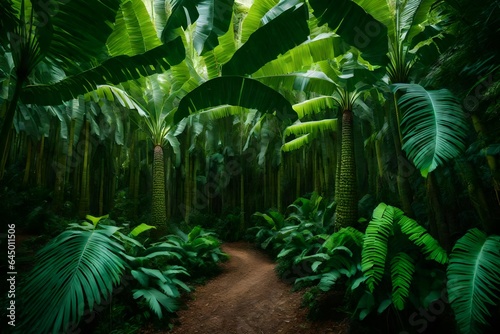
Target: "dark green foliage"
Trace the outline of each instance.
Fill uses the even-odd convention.
[[[101,303],[108,301],[112,293],[118,296],[118,306],[123,301],[131,314],[142,312],[149,309],[160,319],[178,309],[182,290],[189,292],[190,288],[183,282],[187,276],[191,277],[213,271],[219,262],[227,257],[219,248],[220,243],[214,235],[203,231],[200,227],[195,227],[188,235],[180,236],[169,235],[165,241],[149,245],[147,239],[142,243],[136,238],[142,233],[155,228],[154,226],[140,224],[126,234],[121,233],[127,229],[115,226],[113,220],[106,220],[108,216],[98,217],[86,216],[93,223],[70,224],[70,228],[51,241],[39,252],[37,264],[27,278],[21,294],[23,298],[20,302],[23,307],[23,329],[27,334],[31,329],[37,332],[58,332],[76,328],[84,315],[102,311]],[[131,301],[135,299],[138,303],[135,309]],[[119,293],[126,287],[129,294]]]
[[[183,97],[174,116],[174,123],[178,123],[183,118],[203,109],[226,104],[258,109],[264,112],[271,113],[275,113],[278,118],[283,121],[292,122],[298,119],[296,112],[294,111],[290,102],[286,99],[281,94],[256,80],[237,76],[226,76],[209,80],[193,90]],[[207,96],[207,91],[210,92]]]
[[[483,333],[487,330],[492,330],[489,325],[498,307],[500,300],[500,236],[494,235],[488,236],[483,232],[477,229],[471,229],[461,238],[457,241],[450,255],[450,263],[447,269],[448,289],[450,302],[454,312],[458,327],[462,333]]]
[[[93,224],[85,223],[82,225],[74,224],[70,226],[72,230],[65,231],[53,240],[39,252],[37,265],[27,278],[27,284],[22,291],[21,295],[25,298],[22,302],[24,332],[54,332],[67,331],[72,324],[77,324],[83,316],[86,306],[91,310],[110,295],[114,287],[120,283],[120,278],[127,264],[121,256],[124,248],[112,235],[120,228],[112,226],[102,225],[97,227]]]
[[[309,33],[309,28],[307,24],[308,10],[306,5],[301,3],[287,9],[254,32],[242,47],[238,49],[229,61],[222,66],[222,75],[249,75],[255,72],[270,61],[276,59],[278,55],[286,53],[289,50],[307,40]]]
[[[388,61],[387,55],[388,47],[387,28],[381,23],[376,20],[361,7],[353,1],[349,0],[310,0],[310,5],[314,10],[313,15],[320,19],[320,24],[327,23],[330,28],[334,30],[348,43],[354,46],[363,52],[363,58],[377,65],[385,65]]]

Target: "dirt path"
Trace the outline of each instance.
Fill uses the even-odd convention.
[[[205,285],[197,288],[188,304],[188,308],[178,312],[180,324],[170,333],[181,334],[234,334],[269,334],[280,333],[307,334],[346,333],[347,328],[346,321],[336,323],[332,321],[315,323],[309,322],[306,318],[306,310],[300,308],[301,294],[291,292],[291,287],[278,279],[274,271],[274,264],[266,255],[256,249],[251,244],[243,242],[223,244],[223,250],[230,255],[230,260],[222,265],[223,272]]]

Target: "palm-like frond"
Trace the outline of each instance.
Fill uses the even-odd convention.
[[[458,101],[448,90],[429,91],[417,84],[394,84],[394,91],[402,89],[406,92],[399,98],[398,103],[403,111],[401,126],[404,144],[402,148],[420,171],[424,177],[434,169],[457,156],[464,150],[466,137],[468,128],[465,116]]]
[[[361,268],[364,274],[368,277],[366,283],[370,291],[373,292],[376,286],[382,279],[385,270],[386,260],[388,252],[388,242],[390,237],[393,233],[393,222],[395,215],[399,214],[400,210],[382,203],[373,211],[373,217],[367,227],[364,240],[362,254]]]
[[[78,323],[84,313],[86,307],[92,310],[94,306],[110,295],[114,285],[118,285],[125,263],[120,254],[124,250],[122,246],[113,240],[112,235],[120,228],[116,227],[99,225],[97,229],[91,224],[87,223],[83,226],[79,226],[77,230],[71,230],[63,232],[39,252],[37,265],[30,274],[22,295],[27,298],[23,302],[24,308],[22,317],[26,332],[33,330],[39,333],[67,331],[69,325]]]
[[[448,291],[450,301],[458,326],[462,333],[484,333],[484,326],[492,315],[489,310],[491,306],[497,306],[500,301],[500,236],[494,235],[488,236],[483,232],[477,229],[471,229],[462,238],[457,241],[450,255],[450,262],[447,269]]]
[[[413,259],[407,253],[399,252],[392,258],[390,263],[392,283],[392,301],[397,310],[403,310],[405,305],[405,299],[409,296],[411,284],[415,270],[415,264]]]

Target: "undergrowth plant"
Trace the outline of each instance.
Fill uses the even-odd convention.
[[[203,231],[200,227],[196,227],[186,236],[167,236],[164,241],[149,244],[149,238],[139,241],[142,233],[155,228],[142,223],[127,233],[125,227],[112,226],[116,223],[105,216],[101,217],[86,216],[89,221],[69,224],[68,229],[52,240],[38,253],[36,266],[28,276],[21,295],[26,297],[21,301],[23,322],[21,326],[22,333],[58,333],[76,329],[84,314],[94,312],[97,306],[110,298],[113,291],[126,278],[127,284],[123,284],[138,303],[139,310],[149,309],[160,319],[177,310],[180,304],[181,291],[191,291],[185,282],[186,278],[201,269],[211,268],[227,256],[219,249],[220,243],[214,235]],[[119,296],[128,299],[122,292]]]

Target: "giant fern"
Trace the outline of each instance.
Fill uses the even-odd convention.
[[[400,209],[381,203],[374,209],[373,216],[367,227],[363,245],[361,264],[361,269],[366,277],[366,284],[370,292],[373,293],[386,274],[390,275],[392,286],[392,302],[398,310],[404,309],[405,301],[409,294],[418,258],[414,258],[409,254],[415,254],[414,249],[425,255],[427,259],[442,264],[446,263],[448,259],[446,252],[426,230],[415,221],[405,216]]]

